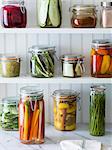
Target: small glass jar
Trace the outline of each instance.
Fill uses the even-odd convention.
[[[101,78],[111,78],[112,76],[112,43],[110,42],[108,41],[110,40],[93,40],[92,44],[91,57],[91,75],[92,77]]]
[[[101,18],[102,22],[101,20],[101,26],[105,28],[111,28],[112,26],[112,17],[111,19],[112,13],[112,2],[101,2],[102,10]]]
[[[20,72],[20,64],[21,60],[20,57],[8,55],[4,55],[6,56],[2,56],[0,59],[1,63],[1,71],[2,77],[15,77],[19,76]]]
[[[17,97],[6,97],[8,98],[4,98],[1,103],[2,107],[1,105],[2,109],[1,121],[1,125],[2,129],[9,131],[14,130],[14,131],[18,130],[18,104],[19,98]]]
[[[27,86],[29,87],[24,87],[20,89],[20,94],[21,96],[19,106],[19,127],[20,137],[20,141],[25,144],[39,144],[44,142],[44,132],[45,127],[44,114],[44,104],[43,95],[43,91],[39,91],[37,87],[33,86]]]
[[[92,5],[74,5],[74,6],[70,8],[72,12],[71,23],[72,27],[75,28],[95,28],[97,23],[97,15],[96,6]]]
[[[103,136],[105,133],[105,98],[106,100],[105,95],[105,87],[103,86],[93,86],[91,87],[90,100],[90,119],[89,126],[90,134],[94,136]]]
[[[24,5],[24,0],[6,0],[2,2],[2,23],[3,27],[8,28],[25,28],[27,23],[27,13],[26,9]]]
[[[51,0],[47,1],[48,2],[39,1],[37,0],[37,4],[38,16],[38,23],[40,27],[44,28],[48,27],[55,28],[60,27],[62,22],[62,4],[61,0],[56,0],[55,2]]]
[[[70,78],[77,77],[81,77],[85,71],[84,62],[84,57],[80,55],[79,56],[71,55],[64,55],[61,57],[62,65],[62,73],[64,77],[72,77]]]
[[[76,129],[76,119],[77,105],[77,101],[79,98],[79,93],[76,92],[72,90],[56,90],[56,92],[55,90],[53,94],[54,106],[54,125],[57,130],[67,131],[71,131]]]
[[[33,47],[29,48],[29,53],[31,53],[32,54],[30,62],[31,66],[30,64],[31,70],[31,74],[33,77],[42,78],[49,78],[54,76],[54,59],[55,51],[55,47],[45,46],[31,46]]]

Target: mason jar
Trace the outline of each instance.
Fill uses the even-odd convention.
[[[7,98],[3,98],[1,102],[1,109],[2,111],[1,110],[2,113],[0,117],[1,119],[0,123],[1,121],[1,128],[8,131],[13,131],[11,130],[15,131],[18,130],[18,104],[19,98],[17,97],[5,97]]]
[[[40,0],[37,0],[37,11],[38,21],[38,25],[43,28],[48,28],[46,27],[51,28],[57,28],[61,26],[62,20],[62,0],[54,0],[56,1],[50,0],[45,2]]]
[[[33,47],[29,48],[29,53],[31,53],[32,57],[31,55],[30,64],[31,74],[33,77],[42,78],[47,78],[54,77],[54,61],[55,51],[55,47],[53,46],[54,47],[46,46],[31,46]]]
[[[66,90],[58,90],[54,91],[53,96],[52,94],[54,103],[53,109],[54,113],[54,125],[57,130],[67,131],[71,131],[76,129],[76,122],[77,106],[77,102],[79,99],[79,93],[73,90],[69,90],[65,89]]]
[[[43,95],[43,91],[39,90],[38,89],[37,87],[33,86],[28,86],[20,89],[20,95],[19,110],[19,125],[20,141],[25,144],[39,144],[44,142],[45,127],[44,114],[44,104]]]
[[[24,0],[4,0],[6,1],[2,1],[2,23],[3,27],[8,28],[25,28],[27,23],[27,11],[24,4]]]
[[[71,26],[74,28],[95,28],[97,23],[97,13],[96,6],[94,5],[74,5],[74,6],[70,8],[70,9],[72,13],[71,22]]]
[[[61,57],[62,67],[62,73],[64,77],[69,77],[73,78],[78,77],[82,77],[85,71],[84,61],[84,57],[80,55],[76,56],[77,55],[64,55]]]
[[[105,40],[100,39],[96,40],[93,40],[92,42],[91,57],[91,75],[92,77],[101,78],[111,78],[112,76],[112,44],[109,40]]]
[[[21,58],[17,56],[11,55],[4,55],[0,58],[1,72],[1,76],[4,77],[18,77],[20,74],[20,66]]]
[[[94,136],[103,136],[105,133],[105,102],[106,98],[105,93],[105,87],[103,86],[93,86],[91,87],[90,100],[90,117],[89,126],[90,134]]]

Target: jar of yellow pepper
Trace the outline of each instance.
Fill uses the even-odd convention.
[[[58,90],[54,91],[53,95],[54,105],[54,125],[57,130],[68,131],[75,130],[76,128],[76,119],[77,105],[77,101],[79,98],[79,93],[78,93],[73,90],[69,90],[65,89],[67,90]]]
[[[92,44],[91,57],[91,75],[92,77],[101,78],[111,78],[112,76],[112,43],[110,42],[108,41],[110,40],[93,40]]]

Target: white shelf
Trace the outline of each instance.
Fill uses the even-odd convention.
[[[48,34],[46,33],[51,34],[49,33],[53,34],[51,33],[58,34],[112,34],[112,28],[15,28],[17,29],[13,28],[0,28],[0,33],[9,33],[16,34],[14,33],[23,34],[35,34],[39,33],[38,34],[44,33]]]
[[[44,144],[38,145],[27,145],[20,143],[19,138],[19,133],[17,132],[13,132],[0,130],[0,150],[15,150],[13,149],[20,150],[20,149],[23,150],[42,150],[61,150],[59,145],[60,141],[65,140],[86,140],[84,139],[93,140],[97,140],[101,142],[106,145],[112,146],[112,128],[109,127],[112,127],[110,123],[110,125],[107,125],[106,134],[105,136],[97,137],[90,136],[88,130],[88,125],[84,124],[80,124],[82,125],[77,125],[77,129],[76,131],[68,132],[65,133],[65,132],[55,130],[53,126],[51,125],[46,125],[45,142]]]
[[[46,84],[50,83],[59,84],[67,83],[65,84],[74,84],[72,83],[76,84],[74,83],[78,84],[82,83],[83,84],[90,84],[94,83],[92,84],[96,83],[101,84],[99,83],[104,84],[108,84],[112,83],[112,78],[97,78],[89,77],[73,78],[66,78],[62,77],[46,78],[36,78],[28,76],[23,76],[19,77],[7,78],[0,77],[0,83],[26,83],[24,84],[29,83],[35,83]]]

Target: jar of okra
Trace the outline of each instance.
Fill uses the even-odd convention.
[[[103,136],[105,133],[105,98],[106,100],[105,95],[105,87],[103,86],[93,86],[91,87],[90,100],[90,119],[89,126],[90,134],[94,136]]]

